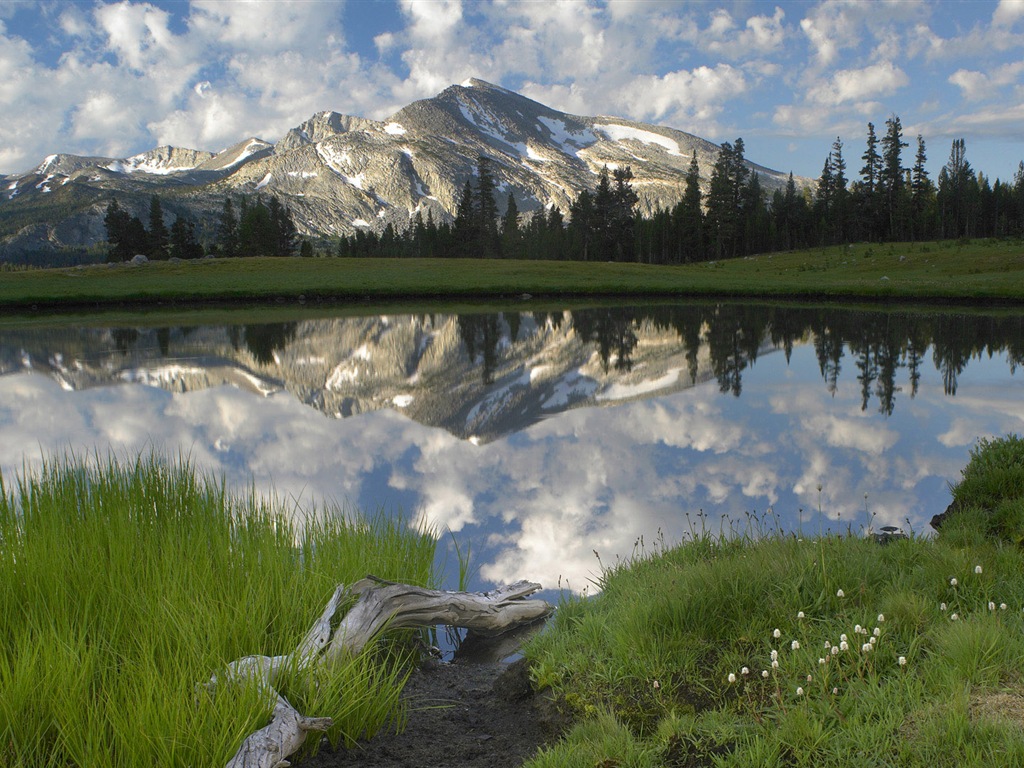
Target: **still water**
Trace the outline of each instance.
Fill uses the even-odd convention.
[[[601,567],[632,554],[639,540],[677,542],[701,527],[742,531],[756,518],[763,526],[810,534],[828,530],[863,532],[889,525],[921,533],[949,501],[948,483],[957,479],[978,437],[1024,431],[1024,380],[1015,372],[1024,358],[1024,320],[1019,313],[857,310],[737,304],[683,305],[442,314],[416,313],[363,316],[324,316],[267,324],[254,312],[225,325],[194,324],[186,314],[165,325],[34,324],[0,327],[0,467],[6,479],[55,452],[132,454],[153,448],[224,476],[233,489],[272,492],[299,509],[327,499],[346,509],[385,509],[453,532],[463,549],[471,545],[477,588],[522,578],[581,590]]]

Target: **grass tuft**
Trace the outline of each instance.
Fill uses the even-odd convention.
[[[172,463],[150,454],[127,460],[66,457],[47,460],[39,473],[21,476],[0,495],[0,675],[0,764],[14,766],[181,766],[226,764],[246,735],[264,725],[272,708],[263,692],[247,686],[219,686],[211,694],[202,684],[231,660],[251,654],[277,655],[292,652],[339,582],[351,583],[367,574],[431,586],[435,537],[381,516],[346,520],[330,508],[313,510],[299,522],[272,499],[229,496],[221,481],[199,473],[185,457]],[[409,656],[396,645],[387,654],[362,654],[315,680],[290,680],[281,692],[307,715],[337,717],[333,740],[346,741],[371,734],[402,717],[395,707]]]

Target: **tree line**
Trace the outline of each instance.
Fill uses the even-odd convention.
[[[630,167],[601,170],[595,191],[582,190],[565,215],[555,205],[521,216],[513,193],[509,193],[503,213],[495,201],[496,182],[490,158],[478,157],[475,177],[466,181],[453,221],[437,223],[431,214],[416,213],[407,229],[400,231],[389,223],[381,233],[363,229],[339,241],[338,256],[526,258],[677,264],[844,243],[1024,236],[1024,161],[1020,164],[1012,182],[994,181],[970,167],[963,138],[953,141],[949,157],[934,183],[926,169],[927,157],[924,138],[918,134],[912,165],[906,166],[904,132],[898,115],[888,118],[881,138],[869,122],[861,167],[855,179],[849,173],[842,138],[835,138],[814,189],[798,187],[792,173],[781,190],[765,191],[760,176],[745,163],[743,139],[723,143],[704,188],[696,155],[691,159],[678,203],[644,218],[637,211]]]
[[[206,247],[197,239],[195,222],[178,214],[168,229],[160,197],[154,194],[150,199],[148,227],[140,219],[121,207],[116,198],[109,202],[104,220],[109,246],[108,261],[127,261],[140,254],[154,260],[202,258],[206,254],[228,256],[291,256],[300,248],[297,229],[289,209],[272,196],[266,202],[261,195],[254,200],[242,196],[237,214],[231,197],[226,197],[218,219],[213,241]],[[301,247],[302,255],[312,255],[310,243],[303,241]]]

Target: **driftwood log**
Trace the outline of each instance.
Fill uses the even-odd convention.
[[[332,724],[331,718],[312,718],[301,715],[274,687],[282,669],[304,670],[314,665],[328,666],[339,659],[359,653],[384,629],[427,627],[441,624],[468,629],[482,635],[496,635],[546,617],[554,609],[546,601],[526,598],[542,588],[539,584],[521,581],[484,593],[455,592],[426,589],[369,576],[349,587],[339,585],[319,618],[291,654],[276,657],[248,656],[230,663],[223,674],[223,681],[229,683],[249,681],[260,687],[275,704],[271,723],[246,738],[226,768],[281,768],[290,765],[287,758],[300,749],[310,731],[325,732]],[[341,604],[352,594],[359,597],[332,634],[331,621]],[[215,674],[207,685],[211,688],[221,683]]]

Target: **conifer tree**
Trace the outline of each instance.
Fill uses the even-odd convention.
[[[153,194],[150,203],[147,249],[146,255],[153,259],[168,259],[169,234],[163,219],[163,213],[159,195]]]
[[[233,257],[238,255],[238,219],[235,213],[231,196],[226,196],[218,222],[217,237],[217,244],[222,255],[226,257]]]
[[[695,151],[692,156],[685,179],[685,185],[682,199],[675,209],[673,217],[680,244],[679,257],[684,262],[700,261],[704,259],[704,218],[698,161]]]
[[[882,150],[879,183],[888,238],[892,240],[902,239],[904,232],[905,197],[904,170],[901,157],[902,149],[909,145],[902,140],[902,126],[899,116],[893,115],[886,121],[887,131],[881,142]]]

